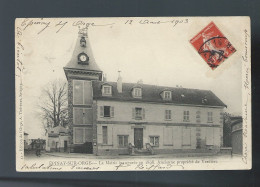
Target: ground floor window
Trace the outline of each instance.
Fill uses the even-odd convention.
[[[182,145],[187,146],[191,145],[191,129],[189,128],[183,128],[183,137],[182,135],[183,139]]]
[[[159,147],[159,136],[150,136],[150,144],[153,146]]]
[[[214,143],[214,129],[211,127],[207,127],[206,132],[206,145],[213,145]]]
[[[128,145],[128,135],[118,135],[118,143],[119,147],[127,147]]]
[[[103,140],[103,144],[107,144],[108,142],[108,138],[107,134],[108,134],[107,126],[102,126],[102,130]]]

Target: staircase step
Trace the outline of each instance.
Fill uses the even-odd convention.
[[[140,155],[150,155],[151,154],[150,151],[149,151],[145,149],[137,150],[138,149],[134,150],[134,153]]]

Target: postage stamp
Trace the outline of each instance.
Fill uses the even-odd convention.
[[[56,171],[143,171],[166,170],[208,170],[251,169],[252,158],[251,135],[251,86],[250,19],[246,17],[228,17],[224,18],[214,17],[138,17],[134,18],[17,18],[15,22],[15,56],[16,104],[16,169],[21,172]],[[194,51],[192,44],[213,70],[232,54],[237,51],[227,62],[233,66],[227,67],[225,63],[213,72]],[[214,23],[229,31],[228,39],[236,46],[236,50],[219,30]],[[211,23],[191,40],[192,46],[189,40],[207,23]],[[219,76],[208,77],[209,71],[212,75],[220,72]]]
[[[212,22],[208,25],[195,36],[190,40],[190,42],[194,47],[196,50],[200,55],[212,69],[213,70],[216,68],[223,62],[231,55],[236,52],[236,50],[226,37],[225,37],[215,24],[216,23]]]

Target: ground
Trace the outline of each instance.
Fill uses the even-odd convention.
[[[148,159],[155,158],[165,158],[167,159],[172,158],[185,159],[189,158],[196,159],[206,158],[219,159],[224,158],[222,159],[234,158],[232,159],[238,158],[242,159],[240,155],[230,155],[209,155],[211,156],[204,154],[205,155],[200,154],[196,154],[198,155],[188,153],[184,154],[185,153],[177,154],[171,154],[151,155],[137,155],[133,156],[129,155],[107,156],[97,156],[90,154],[76,153],[72,153],[48,152],[42,152],[40,157],[36,156],[35,152],[28,152],[30,153],[25,153],[25,160],[42,160],[63,159],[65,158],[70,160],[77,159],[83,159],[81,158],[90,159],[137,159],[141,159],[150,158]]]

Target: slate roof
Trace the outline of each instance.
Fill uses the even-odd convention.
[[[58,134],[63,133],[68,133],[68,130],[65,128],[61,126],[57,126],[57,127],[52,128],[48,130],[48,134],[53,136],[56,135],[58,136]]]
[[[152,85],[144,84],[137,85],[136,83],[122,83],[122,93],[118,93],[117,88],[117,82],[111,82],[93,81],[93,98],[96,99],[108,100],[123,101],[130,101],[147,102],[162,103],[166,103],[182,105],[197,105],[227,107],[212,91],[208,90],[190,89],[186,88],[172,87],[168,87]],[[112,96],[102,96],[101,88],[104,83],[108,84],[112,86]],[[142,98],[136,98],[132,97],[132,89],[137,86],[142,88]],[[161,93],[166,90],[172,92],[172,100],[162,100]]]
[[[85,38],[86,42],[86,47],[81,47],[80,45],[80,41],[82,36],[80,33],[79,35],[74,49],[71,60],[68,63],[64,68],[65,69],[73,69],[84,70],[97,71],[101,71],[97,64],[96,63],[94,57],[89,40],[86,36]],[[83,52],[88,55],[89,59],[89,63],[88,65],[80,64],[78,62],[78,55]]]

